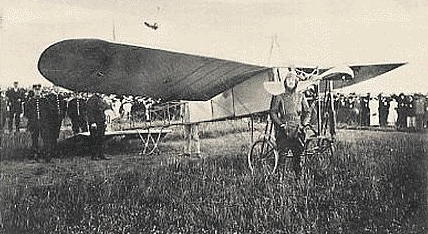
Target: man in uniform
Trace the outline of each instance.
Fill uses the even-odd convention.
[[[71,99],[68,103],[67,109],[67,113],[68,117],[71,119],[73,134],[77,134],[81,132],[87,132],[88,130],[86,115],[86,101],[82,96],[80,93],[77,93],[75,97]]]
[[[105,129],[106,129],[106,117],[104,111],[110,108],[108,104],[103,100],[100,94],[96,93],[89,98],[87,102],[87,116],[90,134],[91,159],[95,160],[100,159],[109,160],[105,157],[103,149]]]
[[[41,96],[41,85],[40,84],[36,85],[33,85],[33,89],[34,95],[26,102],[25,107],[25,116],[28,120],[28,129],[31,134],[32,144],[31,148],[32,150],[32,154],[31,158],[33,158],[37,161],[39,160],[41,153],[39,142],[39,137],[42,136],[45,149],[45,157],[46,161],[50,161],[51,157],[51,150],[52,142],[50,142],[50,136],[53,134],[49,134],[48,123],[50,109],[49,108],[49,104],[47,99]]]
[[[8,127],[10,132],[12,132],[12,130],[13,122],[15,122],[15,127],[16,131],[19,131],[20,117],[21,112],[22,114],[22,102],[24,98],[24,91],[18,87],[18,82],[16,81],[13,83],[14,87],[8,90],[7,89],[6,95],[8,99],[9,105],[9,120]]]
[[[50,135],[49,137],[52,142],[52,151],[56,151],[57,147],[57,143],[59,136],[62,123],[63,118],[64,119],[66,111],[66,102],[62,94],[60,94],[58,89],[59,88],[55,87],[54,88],[51,92],[46,95],[46,98],[48,102],[50,111],[49,116],[48,123],[47,121],[48,128],[48,132]]]

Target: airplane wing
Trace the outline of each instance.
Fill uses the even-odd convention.
[[[161,98],[165,100],[207,100],[219,93],[268,68],[265,67],[245,64],[231,61],[148,48],[119,44],[93,39],[76,39],[62,41],[52,45],[43,52],[39,60],[38,69],[45,78],[55,84],[71,90],[148,96],[154,98]]]
[[[336,80],[334,83],[334,89],[336,89],[352,85],[363,81],[368,80],[377,76],[395,69],[405,64],[407,64],[403,62],[399,62],[401,63],[396,63],[374,64],[359,64],[349,65],[349,67],[353,70],[354,74],[354,78],[353,79],[345,80]]]
[[[80,91],[148,96],[154,98],[160,98],[164,100],[198,100],[203,101],[208,100],[218,94],[231,88],[257,74],[272,68],[265,66],[260,66],[225,60],[162,50],[114,43],[96,39],[74,39],[61,41],[50,46],[41,54],[38,64],[38,69],[43,76],[54,84],[71,90]],[[355,74],[355,78],[350,81],[339,81],[335,87],[339,88],[365,80],[393,69],[403,64],[380,64],[378,65],[351,66]]]

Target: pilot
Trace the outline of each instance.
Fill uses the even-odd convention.
[[[41,154],[39,143],[39,137],[42,136],[46,152],[45,153],[45,159],[48,163],[50,160],[52,155],[50,150],[51,144],[49,136],[48,120],[50,111],[49,106],[48,100],[44,97],[41,96],[41,85],[39,84],[37,85],[33,85],[32,97],[26,102],[25,107],[25,116],[28,120],[28,129],[31,133],[32,145],[31,147],[32,151],[32,158],[38,161]]]
[[[86,101],[83,97],[81,93],[77,93],[75,97],[71,99],[68,103],[67,109],[67,113],[68,117],[71,119],[73,134],[77,134],[81,132],[87,132],[88,130],[86,115]]]
[[[18,83],[16,80],[13,84],[13,88],[10,89],[6,91],[6,95],[8,99],[9,105],[8,103],[9,109],[9,120],[8,127],[10,132],[12,132],[13,131],[12,126],[13,126],[13,122],[15,122],[15,128],[18,133],[19,129],[20,119],[20,115],[22,112],[22,104],[24,97],[24,91],[18,87]]]
[[[297,179],[301,175],[300,157],[304,149],[304,146],[300,136],[304,127],[309,124],[311,116],[310,115],[310,109],[307,100],[303,94],[297,91],[298,79],[297,74],[293,66],[291,68],[284,81],[285,92],[273,97],[271,105],[270,114],[274,124],[276,140],[280,155],[287,154],[290,149],[293,154],[292,165]]]
[[[87,102],[87,116],[90,134],[91,159],[94,160],[98,159],[109,160],[105,157],[103,148],[104,146],[104,138],[106,126],[106,117],[104,111],[110,108],[110,107],[103,99],[100,94],[96,93],[89,98]]]

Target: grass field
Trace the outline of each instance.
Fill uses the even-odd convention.
[[[315,165],[307,171],[299,181],[295,181],[292,173],[282,169],[274,176],[252,175],[247,168],[246,159],[250,136],[246,130],[246,122],[227,132],[213,125],[204,128],[202,145],[204,159],[180,157],[183,140],[173,134],[165,139],[160,154],[151,156],[139,156],[137,144],[112,143],[108,150],[112,155],[110,161],[91,161],[86,157],[73,155],[56,159],[51,164],[33,163],[23,158],[15,158],[10,155],[0,163],[0,231],[7,233],[218,233],[424,233],[427,229],[427,148],[428,138],[423,134],[340,130],[336,147],[336,158],[326,170]]]

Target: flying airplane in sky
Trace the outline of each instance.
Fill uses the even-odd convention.
[[[152,24],[147,23],[149,22],[144,22],[145,26],[146,26],[154,30],[157,30],[159,26],[158,25],[156,22]]]

